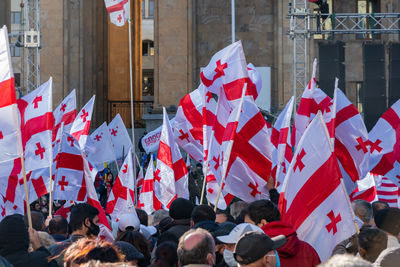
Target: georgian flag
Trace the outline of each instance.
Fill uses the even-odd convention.
[[[282,221],[292,225],[300,239],[310,244],[317,252],[322,262],[329,258],[335,245],[353,235],[356,231],[354,224],[355,218],[350,206],[342,184],[340,171],[327,128],[321,113],[318,113],[307,128],[300,139],[283,185],[279,201],[279,207],[282,217]]]
[[[213,176],[207,176],[206,193],[207,201],[209,202],[215,206],[218,193],[220,186]],[[233,199],[234,195],[227,193],[225,189],[225,183],[224,183],[220,196],[218,203],[218,209],[225,210],[229,205]]]
[[[120,115],[121,114],[117,114],[108,126],[108,128],[110,136],[114,149],[115,157],[118,159],[123,159],[129,149],[133,149],[133,147],[132,142],[124,123]]]
[[[391,207],[400,208],[400,188],[388,178],[377,175],[374,175],[375,180],[377,197],[379,201],[383,201],[387,203]]]
[[[110,15],[110,21],[115,25],[120,27],[126,24],[124,23],[130,18],[129,1],[127,0],[105,0],[105,6],[107,10]]]
[[[89,133],[90,125],[93,112],[95,98],[95,94],[85,105],[79,113],[74,121],[70,130],[70,134],[77,140],[78,140],[80,147],[83,149],[86,143],[87,138]]]
[[[357,188],[350,194],[350,198],[351,202],[352,202],[357,199],[361,199],[367,201],[371,203],[378,200],[377,189],[376,187],[374,175],[368,172],[367,176],[360,180],[356,180]],[[397,196],[397,191],[396,194]]]
[[[53,133],[53,142],[57,141],[57,135],[61,136],[62,135],[58,133],[61,127],[62,122],[64,126],[64,131],[69,132],[75,119],[77,115],[76,102],[76,91],[74,88],[69,95],[63,99],[63,100],[60,104],[53,112],[55,120],[54,124]]]
[[[154,166],[152,158],[152,156],[150,153],[150,160],[147,169],[146,174],[144,178],[143,183],[139,197],[138,206],[138,208],[144,210],[149,215],[153,213],[153,212],[162,208],[162,204],[158,200],[156,196],[155,197],[154,186]]]

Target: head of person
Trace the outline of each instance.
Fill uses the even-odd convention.
[[[279,258],[276,249],[282,247],[286,242],[286,238],[283,234],[273,238],[271,238],[262,232],[257,231],[253,231],[245,234],[241,237],[237,243],[234,251],[234,255],[235,259],[239,264],[239,266],[263,267],[272,266],[270,267],[280,266],[279,262]]]
[[[235,221],[232,215],[223,211],[217,211],[216,216],[215,222],[219,224],[221,224],[225,222],[231,222],[233,223]]]
[[[396,208],[389,208],[378,211],[375,217],[374,218],[375,223],[378,228],[384,231],[388,234],[396,237],[399,235],[400,231],[400,209]]]
[[[70,267],[71,266],[77,266],[81,265],[90,261],[99,261],[102,263],[109,263],[122,262],[124,261],[124,257],[122,253],[120,253],[116,246],[109,242],[104,242],[93,239],[83,238],[71,244],[65,252],[64,261],[64,266]]]
[[[157,246],[155,252],[153,264],[158,265],[162,265],[163,262],[165,265],[173,267],[174,266],[178,266],[177,245],[176,243],[172,242],[164,242]]]
[[[238,201],[233,203],[230,205],[230,213],[236,220],[239,215],[240,215],[243,210],[247,208],[249,204],[246,202],[242,201]]]
[[[191,225],[192,227],[196,224],[202,221],[212,221],[214,222],[216,218],[216,215],[213,209],[213,208],[208,205],[202,204],[204,205],[199,205],[195,207],[194,208],[191,214]]]
[[[359,249],[359,253],[362,258],[370,262],[374,262],[382,251],[387,248],[387,234],[383,231],[379,229],[368,227],[362,227],[358,236]]]
[[[280,220],[280,213],[278,209],[274,203],[269,200],[258,200],[251,203],[250,204],[246,210],[245,221],[246,223],[250,223],[256,225],[260,227],[271,222]]]
[[[174,220],[190,220],[191,216],[194,206],[192,202],[186,199],[182,198],[177,198],[171,203],[169,211],[169,216]]]
[[[138,217],[133,213],[127,213],[122,215],[121,215],[118,221],[118,225],[117,236],[121,233],[129,230],[130,231],[139,231],[140,229],[140,222]]]
[[[107,182],[112,184],[114,179],[113,176],[113,175],[110,171],[107,175],[106,180]]]
[[[144,257],[144,255],[137,250],[133,245],[127,242],[123,241],[118,241],[113,244],[118,248],[118,249],[125,257],[125,262],[128,262],[136,266],[138,263],[138,261],[143,259]]]
[[[318,267],[372,267],[371,263],[359,257],[348,254],[339,254],[332,256],[329,260],[322,264],[318,265]]]
[[[237,262],[234,258],[233,252],[235,248],[235,246],[241,237],[245,234],[249,232],[257,231],[261,233],[263,233],[262,229],[255,225],[248,223],[241,223],[243,224],[236,225],[227,235],[217,236],[216,239],[218,243],[220,243],[219,242],[223,244],[223,248],[219,248],[219,253],[222,253],[223,257],[224,260],[226,264],[232,267],[237,266]]]
[[[372,205],[368,202],[364,200],[360,199],[357,199],[352,202],[352,207],[356,216],[362,220],[363,224],[371,224],[371,222],[373,214]]]
[[[27,227],[25,223],[24,224],[24,219],[22,215],[18,214],[12,214],[14,215],[9,215],[4,218],[0,223],[0,255],[5,256],[16,252],[23,251],[27,252],[29,245],[29,236]]]
[[[236,224],[231,222],[225,222],[220,224],[218,229],[210,234],[214,237],[216,249],[216,264],[218,264],[225,261],[223,257],[225,248],[225,244],[218,239],[218,237],[223,236],[229,235],[229,234],[236,226]],[[232,253],[232,257],[233,259],[233,255]]]
[[[386,209],[390,207],[387,202],[381,201],[376,201],[372,203],[373,213],[374,218],[378,211],[379,211],[383,209]]]
[[[136,209],[136,212],[140,222],[140,224],[147,226],[148,226],[148,217],[147,213],[143,210],[139,209]]]
[[[150,259],[150,247],[148,242],[142,233],[138,232],[139,231],[126,230],[118,235],[115,241],[124,241],[131,244],[141,253],[142,253],[145,259]]]
[[[43,213],[39,211],[34,211],[36,210],[32,211],[31,210],[32,228],[35,229],[37,231],[43,231],[45,227],[45,219]],[[27,215],[25,215],[24,220],[26,224],[27,226],[28,224],[28,222]]]
[[[210,233],[203,229],[198,228],[196,229],[192,229],[186,232],[180,239],[177,250],[179,265],[183,266],[191,264],[200,264],[213,266],[215,263],[215,243],[213,238]]]
[[[68,234],[68,222],[64,217],[57,215],[52,218],[49,223],[48,230],[49,234],[54,235],[58,235],[67,236]]]
[[[95,237],[99,234],[100,230],[99,226],[97,225],[99,220],[98,216],[99,212],[96,208],[86,203],[81,203],[70,207],[70,212],[71,210],[69,226],[71,230],[72,234],[77,234],[84,235],[88,237]]]
[[[165,218],[169,217],[169,212],[163,209],[162,209],[155,211],[153,215],[153,221],[152,225],[155,226],[159,225],[160,222]]]

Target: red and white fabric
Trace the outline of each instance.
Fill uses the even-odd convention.
[[[139,166],[139,171],[137,175],[137,188],[139,188],[143,185],[144,177],[143,166],[141,165],[137,156],[136,153],[134,154],[136,162],[136,166]]]
[[[369,142],[370,160],[369,162],[371,171],[370,172],[374,174],[381,175],[389,179],[398,186],[400,186],[400,100],[398,100],[386,111],[378,121],[369,134]]]
[[[289,101],[278,117],[272,129],[271,137],[272,151],[272,169],[271,174],[274,179],[274,184],[279,192],[282,185],[291,161],[292,161],[293,155],[292,147],[290,144],[290,131],[291,119],[293,110],[294,96]]]
[[[154,166],[152,158],[152,156],[150,153],[150,160],[147,169],[139,197],[138,204],[138,208],[143,210],[149,215],[153,213],[153,212],[162,208],[162,204],[158,200],[156,196],[155,197],[154,186]]]
[[[211,204],[215,206],[218,193],[220,186],[213,176],[207,176],[206,193],[207,201],[211,203]],[[229,205],[235,196],[231,194],[226,192],[225,188],[225,184],[224,183],[221,193],[217,208],[223,210],[225,210]]]
[[[52,141],[54,142],[58,139],[56,139],[57,135],[61,136],[62,135],[58,133],[61,127],[62,122],[64,126],[64,131],[69,132],[75,119],[77,115],[76,100],[76,91],[74,88],[69,95],[63,99],[63,100],[60,104],[53,112],[55,121],[54,120],[53,137]]]
[[[399,195],[400,197],[400,190],[398,186],[389,179],[385,177],[379,176],[375,176],[376,189],[377,193],[377,197],[379,201],[383,201],[389,204],[390,207],[400,208]]]
[[[95,130],[90,136],[87,140],[85,147],[85,152],[87,156],[89,161],[94,164],[97,169],[101,169],[104,167],[104,163],[108,163],[116,161],[113,145],[110,137],[106,122],[105,122]]]
[[[90,125],[93,112],[95,98],[94,94],[93,97],[89,100],[78,114],[72,125],[71,129],[70,130],[70,134],[77,140],[78,140],[80,147],[83,149],[86,143],[87,138],[89,133]]]
[[[357,187],[350,195],[350,200],[353,201],[357,199],[361,199],[372,203],[373,202],[378,200],[377,189],[375,183],[375,179],[373,174],[369,173],[368,173],[366,177],[360,180],[357,180]]]
[[[157,169],[155,173],[155,184],[154,186],[155,194],[164,207],[168,209],[173,200],[178,197],[189,199],[188,188],[188,171],[184,160],[183,159],[178,146],[175,141],[171,126],[165,108],[163,108],[163,123],[157,159]]]
[[[20,162],[20,158],[23,156],[23,148],[21,140],[21,132],[19,123],[15,92],[15,83],[9,46],[7,26],[3,26],[0,30],[0,105],[0,149],[2,153],[0,153],[0,193],[13,203],[15,200],[15,191],[18,186],[18,178],[17,176],[20,171],[14,167],[14,162]],[[15,179],[9,179],[12,175]]]
[[[132,213],[134,209],[135,189],[134,178],[134,174],[132,152],[130,149],[114,183],[111,191],[107,201],[106,212],[111,215],[111,217],[115,222],[119,219],[122,214],[128,213]]]
[[[130,14],[129,5],[129,1],[127,0],[104,0],[105,2],[105,6],[107,10],[110,15],[110,21],[115,25],[120,27],[124,25],[125,25],[125,23],[129,18]]]
[[[326,126],[321,114],[318,114],[312,121],[304,133],[298,144],[286,178],[282,187],[282,191],[279,201],[279,206],[282,217],[282,221],[292,225],[300,239],[310,244],[316,250],[320,257],[321,261],[327,260],[330,256],[335,245],[354,234],[356,231],[353,221],[354,217],[346,199],[346,195],[340,180],[341,176],[338,164],[330,142],[330,137]]]
[[[133,148],[132,142],[124,123],[120,115],[121,114],[117,114],[108,126],[109,132],[114,149],[116,159],[124,159],[128,150]]]
[[[63,217],[69,222],[70,214],[71,211],[70,210],[71,207],[74,203],[74,201],[66,201],[57,211],[55,214]]]
[[[325,122],[327,125],[328,129],[333,129],[332,125],[334,116],[333,110],[333,102],[331,98],[324,93],[321,89],[317,87],[316,78],[315,80],[316,73],[317,61],[315,58],[313,66],[313,72],[312,77],[308,85],[305,89],[302,95],[295,117],[293,126],[292,131],[291,143],[293,147],[296,147],[301,137],[305,131],[308,125],[320,110],[321,111]],[[331,131],[329,132],[332,139],[334,137],[334,133]]]

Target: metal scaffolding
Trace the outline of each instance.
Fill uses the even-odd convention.
[[[40,83],[40,0],[26,0],[25,16],[26,20],[24,32],[24,46],[26,49],[26,79],[27,93],[39,87]]]
[[[400,13],[369,13],[365,14],[357,13],[337,13],[327,14],[313,13],[307,6],[308,0],[292,0],[292,3],[289,3],[289,13],[287,17],[290,19],[290,28],[288,33],[293,42],[293,94],[298,104],[303,91],[308,81],[308,54],[307,52],[309,40],[318,34],[324,34],[333,36],[336,34],[361,34],[365,35],[384,34],[400,34]]]

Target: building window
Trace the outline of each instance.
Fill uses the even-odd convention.
[[[11,56],[14,57],[20,57],[21,55],[21,49],[20,47],[12,46],[10,48]]]
[[[150,40],[144,40],[142,43],[142,56],[154,56],[154,42]]]
[[[142,90],[142,96],[154,96],[154,70],[143,70],[143,76],[142,74],[143,79]]]
[[[148,16],[148,18],[149,18],[153,19],[154,17],[154,0],[149,0]]]
[[[21,78],[20,80],[21,76],[20,73],[14,73],[15,85],[15,87],[19,88],[21,86],[20,81],[21,83]]]
[[[154,17],[154,0],[142,0],[142,18],[145,19],[153,19]]]
[[[146,18],[145,11],[145,2],[147,1],[143,0],[142,1],[142,17],[143,19]]]
[[[11,12],[11,24],[21,24],[21,12]]]

